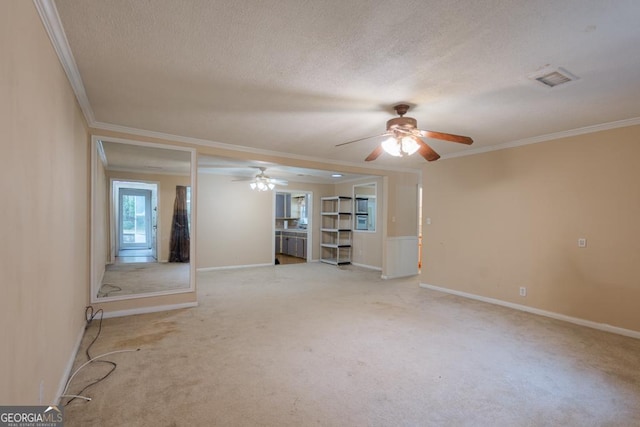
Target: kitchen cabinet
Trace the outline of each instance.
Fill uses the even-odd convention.
[[[296,256],[297,237],[293,236],[288,236],[287,239],[287,250],[286,254],[290,256]]]
[[[276,218],[291,218],[291,194],[287,193],[276,193]]]
[[[301,258],[305,258],[306,260],[306,238],[300,237],[298,237],[296,244],[296,252],[295,256]]]
[[[306,259],[307,252],[306,248],[307,238],[306,232],[302,231],[276,231],[275,246],[276,254],[282,254]]]

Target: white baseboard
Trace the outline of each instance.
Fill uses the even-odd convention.
[[[625,336],[633,338],[640,339],[640,331],[636,331],[574,317],[535,308],[523,305],[508,302],[492,298],[480,296],[478,295],[422,283],[420,283],[420,287],[442,292],[501,306],[563,321],[595,329]]]
[[[272,263],[266,263],[264,264],[239,265],[227,266],[213,267],[209,267],[197,268],[196,271],[199,272],[213,271],[224,270],[234,269],[249,268],[253,268],[270,266],[274,266],[276,264]]]
[[[382,268],[380,267],[363,264],[357,263],[353,263],[352,261],[352,265],[363,268],[378,271],[382,271]]]
[[[388,280],[402,278],[417,276],[419,274],[417,273],[409,273],[411,274],[396,275],[390,276],[392,275],[381,275],[381,279],[386,280]]]
[[[187,303],[173,304],[157,306],[144,307],[124,310],[105,312],[103,318],[111,318],[128,316],[133,315],[142,314],[180,309],[197,307],[199,303],[195,302],[189,302]]]
[[[78,335],[70,357],[68,361],[62,376],[60,380],[58,388],[56,392],[54,404],[59,405],[61,400],[61,397],[64,392],[65,387],[72,370],[73,366],[75,360],[81,344],[86,328],[86,323],[82,326]],[[44,402],[40,402],[41,405],[48,404]]]

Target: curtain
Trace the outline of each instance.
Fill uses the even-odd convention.
[[[169,262],[177,262],[188,263],[190,255],[190,237],[186,198],[187,186],[176,186],[176,194],[170,240],[170,251]]]

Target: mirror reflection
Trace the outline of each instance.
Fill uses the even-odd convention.
[[[376,183],[364,184],[354,185],[353,189],[354,197],[354,225],[353,229],[356,231],[366,231],[375,232],[376,228],[376,195],[377,190]]]
[[[94,142],[92,232],[93,260],[92,267],[92,300],[117,299],[181,292],[193,289],[191,230],[192,150],[151,144],[95,139]]]

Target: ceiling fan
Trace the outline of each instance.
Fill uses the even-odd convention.
[[[417,152],[428,161],[435,161],[441,156],[422,140],[422,138],[430,138],[469,145],[474,142],[471,138],[464,136],[418,129],[416,119],[409,117],[404,117],[410,107],[406,104],[399,104],[393,107],[399,117],[394,118],[387,121],[386,132],[380,135],[367,137],[335,145],[337,147],[373,138],[388,137],[366,157],[365,161],[372,161],[376,159],[385,151],[394,156],[401,157],[413,154]]]
[[[265,173],[267,167],[263,167],[251,166],[261,171],[254,177],[238,178],[233,181],[250,181],[250,185],[251,189],[259,191],[265,191],[274,189],[276,185],[283,186],[289,185],[286,180],[268,177]]]

